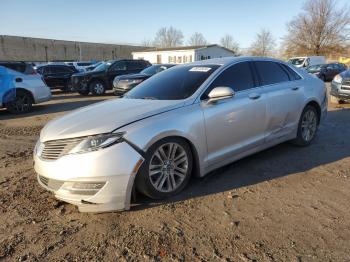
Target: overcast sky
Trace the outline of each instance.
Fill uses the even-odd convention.
[[[242,48],[248,47],[254,39],[255,34],[263,28],[270,30],[277,41],[286,34],[286,23],[299,13],[304,2],[300,0],[230,0],[143,0],[13,0],[0,0],[0,35],[13,35],[59,39],[111,43],[126,43],[139,44],[145,39],[153,39],[158,29],[165,26],[173,26],[182,31],[185,37],[185,44],[192,33],[197,31],[202,33],[210,43],[219,43],[221,37],[227,33],[232,35]],[[341,6],[349,0],[337,0]]]

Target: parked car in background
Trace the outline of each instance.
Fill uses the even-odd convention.
[[[72,87],[71,80],[71,76],[76,73],[78,73],[78,70],[73,66],[65,65],[47,64],[49,65],[38,66],[36,71],[42,75],[44,80],[48,86],[52,89],[60,89],[64,91],[75,91]]]
[[[95,68],[105,62],[103,61],[99,61],[101,62],[98,62],[89,66],[87,66],[85,67],[86,71],[91,71],[95,69]]]
[[[350,70],[347,70],[335,76],[331,84],[331,89],[330,93],[332,102],[343,103],[347,100],[350,100]]]
[[[152,77],[135,87],[122,98],[103,102],[74,111],[48,123],[42,130],[34,151],[34,165],[40,185],[53,192],[58,199],[77,205],[80,211],[96,212],[129,209],[132,189],[154,199],[162,199],[178,193],[185,187],[192,175],[203,176],[213,170],[244,157],[291,139],[298,146],[308,146],[316,136],[318,127],[327,110],[327,99],[325,83],[318,79],[279,60],[255,57],[231,57],[200,61],[176,66]]]
[[[307,73],[313,74],[318,77],[322,80],[325,81],[329,81],[333,80],[334,77],[340,73],[346,70],[348,68],[344,65],[339,63],[331,63],[327,64],[315,65],[307,67],[306,70],[309,72]]]
[[[21,73],[29,75],[30,74],[36,74],[36,70],[34,68],[32,64],[24,62],[3,61],[0,61],[0,66],[4,66],[5,67],[16,71]]]
[[[119,60],[111,60],[101,64],[91,71],[83,72],[72,75],[72,83],[74,88],[82,95],[87,95],[91,92],[95,95],[103,95],[106,90],[111,90],[113,86],[113,81],[116,76],[121,75],[137,73],[152,65],[148,61],[142,60],[121,59]]]
[[[306,57],[294,57],[289,59],[288,62],[295,66],[296,67],[300,68],[304,67],[304,68],[315,65],[324,64],[326,63],[326,60],[324,56],[310,56]]]
[[[156,64],[146,68],[139,73],[137,74],[133,74],[123,75],[115,77],[114,81],[113,82],[113,90],[115,95],[121,96],[125,94],[125,93],[129,91],[137,85],[147,79],[156,74],[174,66],[176,66],[173,64]]]
[[[87,71],[87,67],[88,67],[95,64],[97,62],[89,61],[79,61],[77,62],[66,62],[67,65],[70,65],[75,67],[78,71],[82,72]]]
[[[50,90],[43,81],[40,75],[36,74],[26,74],[1,66],[0,67],[0,108],[6,108],[9,112],[14,113],[24,113],[28,112],[32,109],[32,105],[47,101],[51,98],[51,92]]]

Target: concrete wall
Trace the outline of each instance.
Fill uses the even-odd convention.
[[[131,52],[145,49],[145,47],[128,45],[107,44],[56,40],[35,38],[12,36],[0,35],[0,60],[21,61],[38,61],[69,60],[104,60],[120,58],[132,58]]]

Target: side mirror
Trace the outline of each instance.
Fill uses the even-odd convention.
[[[208,95],[209,98],[208,103],[212,103],[220,100],[229,98],[233,97],[235,93],[234,92],[230,87],[215,87],[215,88],[211,90],[211,91]]]

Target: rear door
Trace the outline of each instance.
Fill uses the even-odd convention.
[[[204,115],[206,132],[208,157],[207,162],[209,166],[215,167],[215,165],[231,162],[234,157],[256,147],[262,143],[264,139],[264,135],[266,119],[266,99],[261,88],[256,87],[250,62],[240,62],[224,70],[213,82],[201,97],[201,107]],[[218,101],[215,103],[207,103],[207,96],[212,89],[221,86],[231,87],[235,92],[234,97]]]
[[[285,137],[291,134],[297,128],[304,98],[304,91],[305,87],[301,78],[296,72],[287,66],[277,62],[267,61],[255,61],[254,65],[260,80],[260,84],[263,91],[266,95],[267,112],[266,137],[266,142]]]

